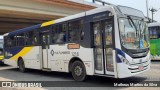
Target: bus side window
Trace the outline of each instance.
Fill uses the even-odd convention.
[[[151,39],[156,39],[160,37],[160,34],[158,30],[157,32],[158,28],[159,27],[149,27],[149,35]]]
[[[4,44],[5,48],[8,48],[9,46],[9,40],[8,36],[5,36],[4,39]]]
[[[25,44],[27,47],[28,43],[28,32],[24,34],[25,40]]]
[[[151,31],[149,27],[149,35],[151,39],[152,37],[152,29]]]
[[[37,45],[38,44],[37,35],[36,36],[35,32],[31,39],[31,45]]]
[[[153,34],[153,38],[158,38],[157,32],[156,28],[155,28],[152,33],[153,33],[152,36]]]
[[[33,31],[29,31],[31,32],[27,32],[25,35],[25,45],[27,46],[34,45],[34,36],[33,38],[34,34]]]
[[[82,31],[83,27],[83,21],[81,20],[75,20],[77,21],[73,21],[69,23],[69,34],[68,32],[69,36],[69,41],[78,41],[83,39],[84,32]]]
[[[38,41],[37,40],[37,36],[35,34],[33,38],[34,40],[34,45],[37,45]]]
[[[160,38],[160,32],[158,31],[157,31],[158,33],[158,38]],[[157,30],[158,30],[160,30],[160,27],[158,25]]]
[[[46,37],[45,35],[42,35],[42,45],[46,45],[47,44]]]
[[[24,39],[24,34],[21,34],[17,35],[16,39],[17,37],[17,46],[24,46],[24,41],[25,37]]]
[[[61,24],[53,26],[52,33],[52,43],[61,43],[66,41],[66,24]]]
[[[16,45],[16,36],[10,36],[9,39],[9,47],[15,47]]]

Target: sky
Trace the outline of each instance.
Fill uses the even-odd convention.
[[[138,9],[139,10],[143,11],[144,15],[147,16],[146,1],[147,0],[101,0],[103,1],[111,3],[116,5],[120,5],[127,6]],[[160,21],[160,0],[148,0],[148,7],[151,8],[153,7],[154,8],[158,10],[159,11],[155,12],[154,16],[154,20],[158,21],[159,23]],[[150,10],[149,12],[149,17],[151,18],[152,17],[151,12]],[[92,2],[92,0],[85,0],[88,1]]]

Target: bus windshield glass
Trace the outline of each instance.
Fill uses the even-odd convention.
[[[128,16],[128,18],[121,18],[119,19],[120,35],[121,42],[123,46],[127,49],[141,49],[148,48],[148,35],[147,22],[146,22],[143,20],[136,19],[132,19],[132,18]]]

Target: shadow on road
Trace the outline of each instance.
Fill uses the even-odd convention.
[[[7,67],[10,66],[2,63],[1,63],[0,64],[0,68],[3,67]]]
[[[136,76],[122,79],[118,79],[106,77],[94,76],[89,76],[86,81],[82,82],[77,82],[72,79],[72,75],[67,73],[57,72],[49,72],[38,70],[31,69],[27,69],[27,71],[28,72],[24,73],[19,72],[17,68],[7,68],[9,69],[0,70],[0,77],[6,78],[11,80],[20,81],[50,81],[51,86],[52,85],[54,84],[54,86],[59,85],[61,87],[67,87],[65,86],[70,87],[113,87],[114,85],[114,83],[121,83],[138,82],[136,83],[141,82],[146,80],[146,77],[144,77]],[[0,68],[2,67],[1,65]],[[3,66],[6,67],[8,66]]]

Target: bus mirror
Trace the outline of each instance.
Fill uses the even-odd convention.
[[[120,27],[119,25],[120,29],[120,32],[125,32],[125,29],[124,20],[120,20],[120,25],[119,23]]]

